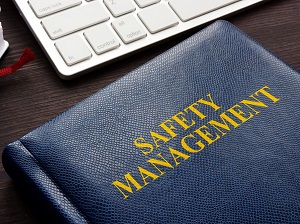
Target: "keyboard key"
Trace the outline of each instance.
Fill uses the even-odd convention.
[[[55,45],[57,49],[63,58],[67,65],[69,65],[69,66],[88,59],[92,57],[91,53],[82,39],[79,35],[72,35],[56,42]]]
[[[142,8],[156,3],[160,2],[160,0],[135,0],[135,1],[138,5],[138,6]]]
[[[163,4],[159,4],[161,5],[155,5],[146,9],[137,14],[147,28],[151,33],[156,33],[165,29],[169,28],[178,24],[178,19],[167,5]]]
[[[113,16],[117,17],[131,12],[135,10],[136,9],[134,5],[131,0],[104,0],[105,5],[106,5],[113,15]]]
[[[123,17],[111,23],[113,27],[121,38],[123,42],[127,44],[146,37],[147,35],[143,27],[137,20],[133,15],[129,15],[125,17]]]
[[[220,8],[235,2],[240,1],[238,0],[169,0],[169,4],[171,7],[176,13],[180,18],[181,20],[185,22],[192,19],[209,12]]]
[[[51,39],[56,39],[63,36],[71,33],[85,28],[95,24],[100,23],[109,19],[109,16],[99,1],[93,1],[83,6],[79,7],[72,8],[68,10],[61,12],[45,18],[42,22],[42,24],[47,32]]]
[[[80,0],[28,0],[29,4],[33,10],[36,15],[36,16],[40,18],[53,13],[81,4],[83,2]]]
[[[101,54],[108,51],[118,48],[120,44],[114,33],[110,30],[106,24],[101,24],[87,30],[84,34],[84,35],[94,50],[97,54]]]

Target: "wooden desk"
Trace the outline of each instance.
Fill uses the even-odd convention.
[[[0,62],[0,68],[6,67],[18,59],[24,48],[29,47],[35,54],[37,59],[25,66],[13,75],[0,78],[0,151],[1,155],[6,144],[10,143],[75,104],[114,81],[145,62],[171,47],[191,34],[191,33],[173,39],[165,44],[143,52],[82,77],[72,81],[62,81],[56,74],[20,15],[11,1],[0,0],[1,7],[0,20],[3,25],[6,40],[10,43],[10,47],[4,58]],[[300,70],[300,0],[274,0],[260,6],[226,19],[247,33],[296,69]],[[45,223],[44,219],[23,192],[17,188],[6,173],[1,162],[0,167],[0,223],[5,224]]]

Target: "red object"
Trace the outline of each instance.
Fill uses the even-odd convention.
[[[20,58],[17,62],[10,66],[2,69],[0,69],[0,77],[3,76],[10,74],[17,70],[27,63],[31,61],[36,59],[35,55],[33,53],[30,49],[26,48],[23,52]]]

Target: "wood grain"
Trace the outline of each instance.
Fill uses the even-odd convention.
[[[4,30],[5,38],[10,44],[9,50],[0,62],[0,68],[6,67],[18,59],[24,48],[29,47],[35,54],[37,59],[25,66],[13,75],[0,78],[0,149],[1,155],[5,146],[48,120],[124,75],[130,71],[173,46],[201,28],[199,28],[165,43],[96,71],[72,81],[63,81],[59,79],[17,10],[11,1],[0,0],[1,12],[0,17]],[[238,14],[226,19],[251,36],[296,69],[300,70],[300,1],[290,0],[274,0],[257,7]],[[30,200],[21,188],[17,188],[6,173],[1,162],[0,167],[0,222],[4,224],[46,223],[45,218],[41,216],[37,208],[32,205]]]

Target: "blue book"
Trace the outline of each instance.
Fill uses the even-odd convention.
[[[226,21],[218,21],[115,82],[6,147],[3,154],[3,163],[8,175],[31,194],[33,199],[58,223],[144,223],[281,223],[300,223],[300,121],[300,77],[298,73],[248,36]]]

